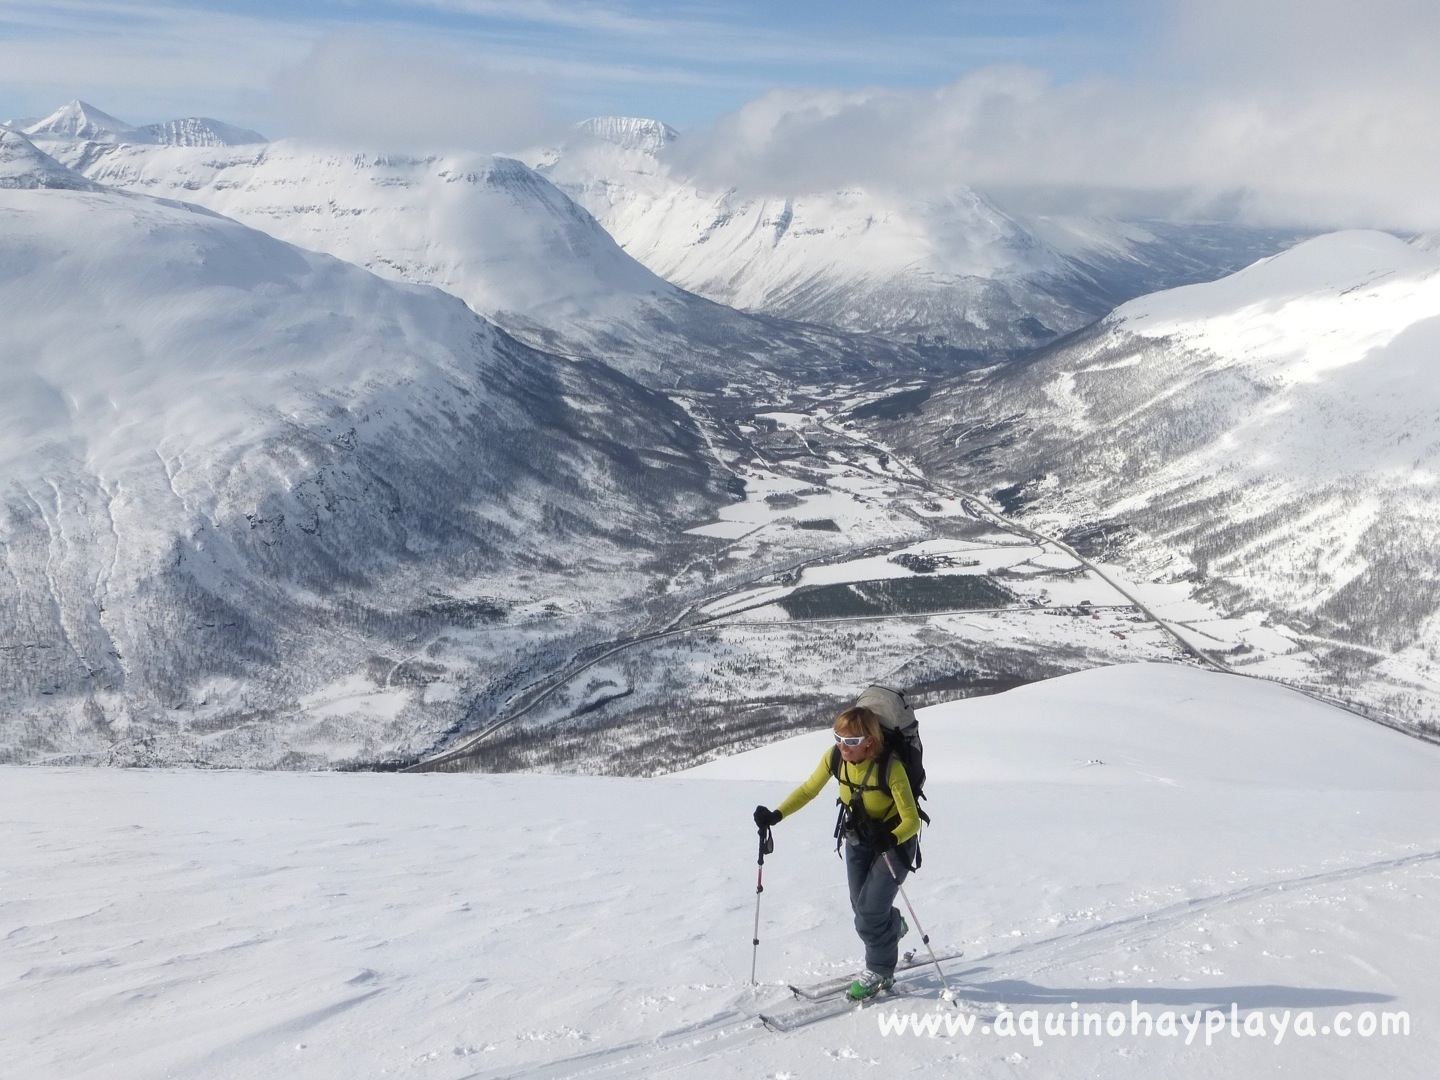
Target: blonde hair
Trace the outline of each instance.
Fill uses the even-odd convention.
[[[883,744],[883,735],[881,722],[877,714],[868,708],[861,706],[853,706],[841,712],[834,721],[834,730],[837,734],[848,737],[863,735],[869,736],[873,747],[877,748]]]

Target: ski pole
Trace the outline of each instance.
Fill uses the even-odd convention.
[[[754,927],[752,935],[752,963],[751,984],[756,986],[756,964],[758,957],[758,934],[760,910],[760,895],[763,891],[763,868],[765,854],[773,852],[773,840],[770,829],[766,827],[759,830],[759,846]]]
[[[891,859],[891,852],[887,850],[883,854],[885,864],[896,882],[898,891],[903,899],[918,933],[929,954],[944,987],[943,1000],[954,1002],[955,996],[941,967],[928,937],[905,891]]]

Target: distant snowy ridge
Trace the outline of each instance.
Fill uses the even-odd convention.
[[[986,351],[1022,350],[1048,341],[1107,313],[1116,303],[1161,285],[1212,277],[1283,245],[1280,237],[1237,228],[1169,227],[1050,217],[1034,221],[1019,219],[979,192],[957,185],[923,195],[856,188],[763,195],[700,183],[688,177],[666,151],[678,136],[659,121],[601,116],[584,122],[562,145],[533,150],[523,156],[594,215],[631,255],[669,281],[721,303],[859,332],[878,332],[907,340],[918,335],[953,348]]]
[[[77,99],[62,106],[49,115],[25,127],[22,131],[33,139],[44,140],[83,140],[100,142],[147,141],[140,129]]]
[[[578,125],[576,137],[556,151],[535,154],[540,170],[591,212],[629,253],[663,277],[711,299],[747,310],[768,311],[852,330],[883,329],[910,336],[919,331],[945,334],[959,347],[978,347],[1000,334],[1008,344],[1046,340],[1065,320],[1057,308],[1026,309],[988,279],[1059,269],[1059,260],[1000,212],[970,192],[959,192],[943,205],[915,206],[906,200],[855,190],[781,198],[748,197],[732,190],[707,192],[674,173],[659,154],[675,136],[657,122],[603,116]],[[868,313],[878,306],[891,312],[880,325]],[[925,234],[932,228],[945,230],[940,246]],[[1039,318],[1028,337],[1019,322]],[[930,213],[923,225],[915,216]]]
[[[1126,304],[1090,332],[987,384],[957,386],[931,398],[923,421],[934,466],[979,479],[1038,521],[1093,525],[1085,541],[1150,573],[1195,574],[1232,614],[1257,609],[1314,635],[1329,668],[1315,675],[1321,684],[1346,686],[1374,706],[1407,719],[1436,719],[1433,664],[1440,656],[1440,555],[1433,542],[1440,512],[1440,257],[1380,232],[1344,232],[1314,239],[1220,281],[1157,294]]]
[[[259,133],[205,117],[190,117],[142,126],[131,125],[77,99],[66,104],[48,116],[24,125],[21,130],[33,139],[44,141],[70,141],[124,144],[150,144],[192,146],[224,146],[267,142]]]
[[[263,143],[269,141],[258,132],[241,128],[208,117],[188,117],[144,126],[140,130],[151,135],[153,142],[162,145],[189,146],[228,146]]]
[[[578,130],[606,141],[626,150],[636,151],[653,156],[679,137],[679,133],[659,120],[628,117],[599,117],[586,120],[577,125]]]
[[[347,153],[287,141],[226,149],[85,142],[54,146],[54,154],[95,181],[132,191],[197,202],[300,246],[333,254],[387,277],[438,286],[537,347],[559,353],[600,358],[651,386],[716,386],[733,380],[777,390],[807,378],[826,382],[876,370],[914,369],[915,357],[887,342],[870,341],[731,310],[683,291],[638,263],[583,209],[543,177],[513,158],[458,154],[423,156]]]
[[[377,760],[423,752],[463,719],[471,679],[483,685],[544,643],[541,631],[509,628],[509,611],[562,594],[577,610],[621,608],[649,582],[638,565],[727,499],[691,421],[675,405],[600,364],[552,357],[521,346],[440,290],[388,282],[338,259],[305,251],[198,207],[108,190],[0,189],[0,541],[8,568],[0,583],[0,760],[289,766]],[[5,132],[3,146],[24,151],[21,137]]]

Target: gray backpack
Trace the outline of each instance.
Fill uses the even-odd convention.
[[[919,734],[918,721],[903,692],[880,685],[872,685],[857,698],[856,705],[870,709],[879,717],[885,737],[886,753],[898,757],[904,767],[913,793],[918,801],[924,797],[923,789],[926,777],[923,761],[923,748]],[[922,812],[920,817],[928,823],[930,818]]]
[[[877,684],[869,687],[856,700],[855,705],[869,709],[879,717],[884,737],[884,749],[879,761],[878,776],[883,779],[889,772],[889,759],[898,758],[904,768],[922,821],[929,825],[931,818],[917,803],[925,797],[923,790],[926,775],[923,763],[923,748],[920,738],[917,718],[901,691]],[[842,760],[837,747],[831,751],[830,772],[840,781]],[[845,808],[842,803],[840,820],[836,824],[837,850],[845,823]],[[920,859],[917,841],[912,869],[919,869]]]

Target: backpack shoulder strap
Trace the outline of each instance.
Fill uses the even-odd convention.
[[[892,756],[888,749],[880,758],[870,760],[865,772],[857,784],[844,774],[842,761],[838,749],[831,751],[830,764],[831,774],[840,784],[854,792],[874,791],[889,792],[889,766]]]

